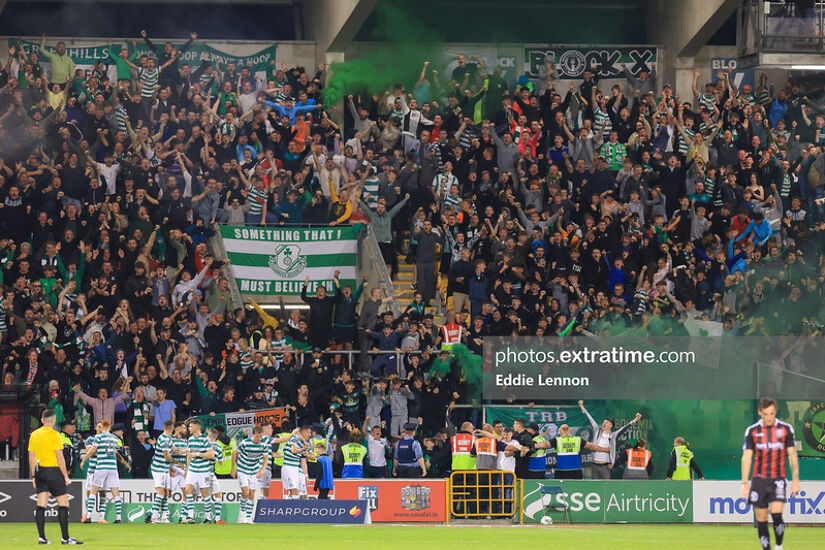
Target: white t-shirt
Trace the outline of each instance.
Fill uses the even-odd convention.
[[[505,451],[501,451],[497,453],[497,469],[503,471],[515,472],[516,460],[516,455],[510,456],[506,456]],[[518,446],[518,442],[511,440],[510,442],[506,442],[507,447],[513,447]]]
[[[609,448],[610,446],[610,434],[606,434],[602,431],[600,431],[596,440],[596,444],[599,446]],[[610,463],[610,457],[609,453],[601,452],[595,452],[593,456],[593,462],[598,463]]]
[[[115,162],[112,166],[108,166],[104,163],[97,163],[98,170],[100,175],[101,183],[106,186],[105,195],[112,195],[116,193],[116,183],[117,177],[121,169],[121,165]]]

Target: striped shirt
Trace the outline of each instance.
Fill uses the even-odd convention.
[[[705,106],[712,114],[715,110],[714,108],[716,103],[715,97],[714,95],[700,94],[698,101],[700,106]]]
[[[241,368],[245,371],[249,368],[253,366],[254,362],[252,356],[251,351],[249,349],[242,351],[240,351],[239,356]]]
[[[8,328],[7,312],[2,304],[0,304],[0,332],[5,332]]]
[[[305,441],[297,434],[291,437],[287,442],[283,450],[284,458],[283,466],[289,466],[300,467],[300,459],[303,453],[295,454],[291,451],[293,445],[300,448],[305,446]]]
[[[688,143],[680,133],[678,136],[679,141],[678,152],[683,155],[687,155],[688,151]],[[683,131],[692,140],[696,134],[696,132],[686,127],[682,127]]]
[[[787,478],[786,467],[787,449],[795,446],[794,428],[789,424],[777,419],[772,426],[765,426],[762,420],[748,427],[745,433],[743,449],[751,449],[754,453],[753,478],[782,479]]]
[[[379,180],[376,176],[365,180],[364,184],[362,200],[373,210],[377,209],[377,204],[379,193]]]
[[[262,438],[262,442],[266,447],[272,459],[273,464],[275,457],[271,455],[275,454],[274,453],[273,448],[275,439],[273,436],[263,435]]]
[[[248,213],[250,215],[262,215],[263,207],[268,198],[268,194],[266,190],[260,190],[254,185],[248,190],[247,201],[249,202],[250,206]]]
[[[119,104],[114,108],[114,111],[118,130],[125,132],[127,132],[127,126],[126,121],[128,114],[125,108]]]
[[[97,447],[96,457],[97,455],[96,471],[107,470],[117,471],[117,450],[120,445],[120,441],[118,437],[110,432],[105,432],[95,436],[95,444]]]
[[[169,450],[173,458],[180,462],[185,463],[186,455],[188,447],[188,444],[186,439],[174,436],[172,436],[172,448]]]
[[[790,173],[786,172],[782,172],[782,181],[780,189],[780,196],[785,199],[789,199],[791,192],[791,186],[792,188]]]
[[[608,134],[613,129],[611,120],[607,112],[603,110],[600,106],[596,106],[593,111],[594,117],[593,125],[594,131],[601,129],[603,135]]]
[[[438,198],[446,198],[449,194],[450,189],[453,184],[458,185],[460,184],[456,176],[452,174],[442,173],[435,177],[432,184],[434,192]]]
[[[459,205],[462,200],[460,196],[447,195],[443,201],[443,205],[446,209],[447,206],[452,207],[454,211],[457,211]]]
[[[273,339],[271,343],[270,342],[270,347],[274,349],[279,348],[292,348],[292,341],[289,337],[285,337],[281,339]],[[283,353],[278,354],[274,354],[273,356],[276,361],[283,361]]]
[[[215,466],[216,467],[219,462],[223,462],[222,458],[223,454],[223,450],[219,442],[217,440],[211,442],[212,447],[215,455],[215,459],[211,461],[213,465],[213,470]]]
[[[155,87],[159,81],[160,70],[156,67],[152,69],[141,68],[138,72],[138,77],[141,83],[141,98],[150,98],[154,95]]]
[[[263,465],[264,458],[271,453],[270,449],[271,445],[268,447],[262,439],[260,443],[255,443],[253,439],[249,438],[240,442],[237,449],[238,454],[237,465],[237,471],[249,475],[256,475]]]
[[[97,459],[97,455],[93,455],[95,456],[90,457],[88,461],[87,474],[87,478],[91,476],[95,472],[96,468]],[[86,439],[86,445],[88,449],[96,445],[96,435],[92,435]]]
[[[171,453],[173,438],[169,435],[162,433],[157,439],[154,448],[154,453],[151,464],[151,472],[154,474],[161,474],[168,473],[170,465],[166,460],[165,455],[165,451],[169,451]]]
[[[207,452],[212,448],[212,444],[204,434],[196,437],[190,437],[188,444],[188,448],[190,453],[189,466],[189,471],[196,473],[208,473],[212,471],[213,460],[194,456],[198,453],[203,453]]]
[[[704,187],[706,193],[713,197],[712,202],[714,207],[722,207],[722,200],[720,192],[714,196],[714,192],[716,187],[716,183],[714,179],[706,175],[703,181]]]

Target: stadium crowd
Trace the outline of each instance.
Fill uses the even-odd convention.
[[[294,425],[313,425],[327,440],[366,442],[401,436],[409,422],[418,425],[430,473],[449,470],[448,409],[476,397],[464,371],[449,364],[451,348],[460,343],[479,355],[484,336],[638,332],[654,335],[811,333],[823,327],[821,283],[825,282],[822,231],[825,214],[825,97],[790,80],[775,88],[762,73],[757,87],[735,87],[726,72],[707,85],[694,79],[694,98],[681,98],[650,69],[606,87],[589,71],[581,81],[556,82],[551,64],[543,81],[520,80],[515,89],[482,61],[461,56],[450,75],[425,62],[411,89],[355,90],[344,101],[344,126],[337,124],[321,102],[328,70],[272,64],[261,79],[247,68],[204,61],[197,67],[178,62],[197,35],[180,48],[155,45],[141,32],[155,57],[135,56],[133,44],[112,44],[109,59],[88,71],[76,69],[63,44],[34,53],[13,45],[0,73],[0,210],[2,385],[25,385],[73,431],[88,435],[102,419],[118,424],[148,473],[148,449],[168,420],[286,405]],[[388,267],[396,274],[400,257],[415,265],[414,299],[399,318],[384,309],[391,297],[363,282],[302,295],[310,310],[269,313],[253,302],[235,303],[222,261],[211,256],[206,240],[222,225],[372,224]],[[343,356],[324,351],[362,349],[352,371]],[[440,300],[447,310],[444,326],[437,325],[429,308]],[[106,65],[116,66],[117,80],[110,80]]]

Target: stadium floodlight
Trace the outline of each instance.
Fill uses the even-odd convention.
[[[814,71],[825,70],[825,65],[791,65],[791,70],[809,70]]]

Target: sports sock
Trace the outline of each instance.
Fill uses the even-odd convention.
[[[757,522],[757,529],[760,543],[762,546],[763,550],[770,550],[770,539],[768,527],[768,522]]]
[[[772,513],[773,527],[775,535],[775,546],[781,546],[783,542],[785,528],[785,524],[783,518],[782,513]]]
[[[240,512],[242,516],[246,516],[247,514],[246,509],[247,511],[247,499],[243,498],[241,500],[240,508]]]
[[[35,516],[38,533],[40,538],[46,538],[45,531],[45,514],[46,508],[44,507],[38,506],[36,507]]]
[[[66,540],[70,538],[68,525],[69,511],[69,506],[59,506],[58,511],[58,519],[61,527],[62,539]]]
[[[205,518],[209,520],[213,520],[213,500],[212,496],[204,497]]]
[[[154,495],[153,504],[151,510],[151,518],[155,519],[160,517],[161,508],[161,504],[163,497],[157,493]]]
[[[164,519],[168,518],[169,513],[168,502],[168,498],[166,497],[161,497],[160,510],[160,515],[162,519]]]
[[[96,495],[90,493],[87,499],[86,504],[86,511],[87,519],[88,517],[91,521],[91,517],[94,511]]]
[[[119,495],[115,499],[116,520],[120,521],[122,518],[122,499]]]
[[[216,498],[214,501],[214,507],[215,513],[214,518],[217,522],[221,520],[222,512],[222,502],[221,500]]]
[[[193,516],[194,500],[194,496],[191,494],[187,494],[184,509],[184,517],[188,518],[192,518]]]

